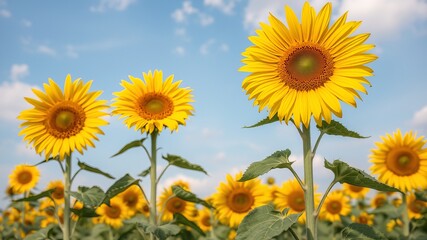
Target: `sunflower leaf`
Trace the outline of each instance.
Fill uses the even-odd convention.
[[[415,192],[416,199],[418,200],[427,202],[427,191],[419,191]]]
[[[130,149],[137,147],[142,147],[143,145],[143,143],[146,138],[143,138],[139,140],[135,140],[127,144],[115,154],[112,156],[110,157],[115,157],[125,152]]]
[[[356,132],[349,130],[343,125],[337,121],[333,120],[331,120],[330,124],[325,121],[322,122],[322,126],[321,127],[317,126],[320,132],[321,132],[328,135],[333,135],[346,137],[359,138],[369,138],[369,135],[368,137],[362,136]]]
[[[37,166],[42,164],[53,160],[55,161],[62,162],[60,161],[58,156],[54,157],[51,157],[47,159],[43,160],[33,166]]]
[[[70,209],[72,213],[73,213],[81,218],[91,218],[100,216],[96,213],[96,209],[92,208],[84,207],[80,209],[76,209],[72,208]]]
[[[240,182],[246,181],[255,178],[268,172],[272,169],[279,168],[290,168],[293,162],[289,162],[289,157],[292,152],[288,149],[280,151],[277,151],[268,157],[261,161],[255,162],[250,165],[246,170],[243,175],[241,179],[237,180]]]
[[[211,205],[207,202],[197,197],[194,193],[187,191],[181,187],[177,185],[173,185],[175,186],[172,186],[172,190],[176,197],[181,198],[181,199],[186,201],[191,202],[205,206],[205,207],[213,209],[213,206]]]
[[[78,165],[80,168],[80,169],[94,173],[99,174],[111,179],[116,179],[113,176],[105,172],[104,172],[97,168],[90,166],[83,162],[79,161],[78,160]]]
[[[159,240],[164,240],[171,236],[177,235],[180,232],[181,228],[177,225],[170,223],[165,224],[160,226],[151,225],[151,224],[145,228],[145,232],[154,234]]]
[[[141,179],[135,179],[128,174],[127,174],[121,178],[111,185],[109,189],[105,192],[105,196],[102,202],[103,203],[107,203],[105,204],[109,205],[110,199],[117,195],[118,194],[124,191],[128,188],[133,185],[138,185],[140,180]]]
[[[331,170],[335,176],[335,182],[346,183],[351,184],[356,186],[365,187],[373,189],[380,191],[389,192],[399,192],[401,191],[393,187],[387,185],[378,181],[373,177],[369,175],[363,171],[356,168],[350,166],[346,163],[338,160],[336,160],[331,164],[325,159],[324,163],[326,168]]]
[[[175,155],[168,154],[165,158],[165,156],[162,156],[162,158],[169,162],[170,165],[173,165],[181,168],[198,171],[205,173],[207,175],[208,175],[206,171],[200,166],[189,162],[185,159],[179,156]]]
[[[201,228],[195,223],[187,219],[186,217],[179,213],[175,213],[174,216],[174,223],[181,224],[182,224],[189,227],[193,229],[200,234],[200,235],[205,236],[205,234]]]
[[[47,197],[49,197],[50,198],[52,193],[56,190],[54,189],[51,189],[44,191],[36,195],[32,195],[28,197],[23,198],[15,200],[13,201],[16,202],[32,202],[37,201],[42,198]]]
[[[82,187],[80,185],[77,192],[71,192],[71,195],[79,201],[83,203],[85,207],[94,208],[95,208],[100,205],[105,197],[105,193],[104,192],[100,187],[96,186],[90,187],[92,188]]]
[[[250,240],[271,239],[288,230],[292,225],[296,223],[299,217],[302,213],[295,214],[291,214],[286,216],[280,212],[275,210],[272,205],[263,205],[265,206],[258,207],[249,212],[245,217],[241,223],[237,231],[237,235],[236,240]]]
[[[344,228],[341,232],[342,238],[345,239],[358,239],[377,240],[386,240],[387,238],[379,231],[365,224],[356,223],[352,223]]]
[[[34,240],[47,239],[51,239],[53,231],[53,230],[55,226],[54,224],[51,224],[47,226],[46,227],[39,230],[25,237],[25,240]]]
[[[151,166],[149,167],[145,170],[139,174],[137,175],[143,177],[144,177],[148,175],[149,173],[150,175]]]
[[[266,118],[253,125],[249,126],[245,126],[242,128],[253,128],[269,124],[275,122],[279,121],[279,119],[277,115],[274,115],[273,118],[266,117]]]

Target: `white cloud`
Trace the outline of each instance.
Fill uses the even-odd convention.
[[[79,56],[79,55],[76,50],[75,46],[69,45],[67,45],[66,48],[66,55],[71,58],[78,58]]]
[[[224,133],[221,130],[209,128],[203,128],[201,132],[201,136],[204,138],[211,138],[220,136]]]
[[[214,22],[214,18],[212,16],[205,14],[201,13],[199,14],[200,20],[200,24],[203,26],[207,26],[213,23]]]
[[[36,87],[21,82],[15,81],[13,82],[3,82],[0,86],[0,96],[2,96],[0,99],[0,120],[11,122],[17,121],[16,118],[20,112],[32,106],[24,100],[24,96],[25,97],[34,95],[31,89]]]
[[[270,12],[281,20],[284,15],[283,10],[284,5],[283,1],[277,1],[253,0],[249,0],[247,5],[245,9],[244,20],[244,27],[251,31],[254,29],[259,28],[259,22],[267,22],[268,16]]]
[[[211,16],[207,14],[202,12],[198,9],[194,7],[190,1],[184,1],[181,8],[176,9],[171,15],[175,22],[179,23],[183,23],[187,22],[189,17],[193,15],[197,16],[199,24],[203,26],[207,26],[213,23],[215,19]]]
[[[424,107],[417,111],[413,116],[412,121],[411,119],[411,124],[416,128],[420,128],[423,130],[427,130],[427,106],[424,106]]]
[[[123,11],[127,9],[130,5],[135,3],[137,1],[135,0],[100,0],[98,4],[99,5],[93,6],[89,9],[93,12],[104,12],[110,9],[118,11]]]
[[[35,152],[34,148],[31,146],[23,142],[19,142],[21,143],[16,143],[15,148],[15,152],[16,152],[18,156],[23,156],[29,159],[36,159],[41,157]]]
[[[0,16],[6,18],[8,18],[12,16],[11,12],[5,9],[0,9]]]
[[[13,64],[10,71],[10,78],[14,81],[19,81],[23,78],[27,76],[28,76],[29,72],[29,68],[27,64]]]
[[[229,46],[227,44],[223,43],[220,45],[220,50],[224,52],[228,52],[229,50]]]
[[[23,19],[21,22],[22,25],[26,27],[31,27],[32,26],[32,22],[26,19]]]
[[[185,28],[179,28],[175,29],[175,34],[178,36],[185,37],[187,34],[187,32]]]
[[[54,49],[49,47],[45,45],[39,45],[37,48],[37,52],[50,56],[56,56],[57,53],[56,52]]]
[[[173,52],[178,55],[182,56],[185,55],[186,52],[184,47],[180,46],[179,46],[175,48]]]
[[[206,55],[209,54],[210,48],[215,42],[215,40],[213,39],[209,39],[209,40],[202,44],[200,48],[200,52],[202,55]]]
[[[207,6],[210,6],[218,9],[224,13],[227,14],[232,14],[237,1],[238,0],[204,0],[204,4]]]

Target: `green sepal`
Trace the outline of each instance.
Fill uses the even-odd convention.
[[[189,227],[193,229],[200,234],[200,235],[205,236],[205,234],[203,230],[195,223],[194,222],[187,219],[186,217],[179,213],[176,213],[172,216],[174,216],[174,223],[178,224],[182,224]]]
[[[368,137],[362,136],[356,132],[349,130],[343,125],[337,121],[333,120],[329,123],[323,120],[322,122],[322,126],[317,126],[320,132],[321,132],[328,135],[333,135],[346,137],[359,138],[369,138],[369,135]]]
[[[271,119],[268,117],[267,117],[264,119],[253,125],[249,126],[245,126],[242,128],[253,128],[265,125],[279,121],[279,119],[277,115],[274,115]]]
[[[151,167],[152,166],[149,167],[145,170],[139,174],[137,175],[143,177],[144,177],[148,175],[149,173],[150,175]]]
[[[70,194],[79,201],[86,207],[91,208],[95,208],[99,206],[103,201],[104,197],[105,199],[105,194],[103,190],[99,187],[98,186],[94,186],[90,188],[82,186],[79,186],[77,192],[72,191]]]
[[[99,169],[86,164],[86,163],[79,161],[78,160],[78,165],[80,168],[80,169],[94,173],[99,174],[111,179],[116,179],[113,176],[107,173],[102,171]]]
[[[245,217],[239,226],[237,231],[237,235],[236,240],[268,240],[273,238],[288,230],[291,226],[295,224],[302,213],[286,215],[287,210],[281,211],[283,212],[276,211],[272,205],[263,205],[265,206],[258,207],[249,212]]]
[[[350,166],[346,163],[339,160],[335,160],[332,164],[325,159],[324,163],[326,168],[331,170],[334,173],[335,177],[334,181],[336,182],[352,184],[352,185],[374,189],[379,191],[390,192],[399,192],[401,191],[393,187],[387,185],[378,181],[374,178],[363,171],[356,168]]]
[[[24,202],[22,201],[29,202],[33,202],[37,201],[42,198],[47,197],[51,198],[51,194],[56,190],[54,189],[51,189],[44,191],[36,195],[34,195],[30,196],[15,200],[12,202]]]
[[[125,152],[130,149],[137,147],[142,147],[143,145],[143,143],[146,138],[143,138],[139,140],[135,140],[131,142],[130,142],[127,144],[115,154],[112,156],[110,157],[114,157],[119,155]]]
[[[200,204],[208,208],[214,209],[212,208],[214,207],[207,202],[202,199],[198,198],[195,194],[184,189],[181,186],[175,185],[171,187],[173,192],[175,195],[177,197],[189,202],[194,202],[192,203]]]
[[[185,159],[179,156],[175,155],[168,154],[167,156],[162,156],[162,158],[169,162],[170,165],[173,165],[181,168],[198,171],[205,173],[207,175],[208,175],[206,171],[200,166],[189,162]]]
[[[342,238],[345,239],[355,239],[374,240],[387,240],[387,238],[379,231],[365,224],[356,223],[352,223],[344,228],[341,232]]]
[[[109,205],[110,199],[117,195],[118,194],[124,191],[128,188],[133,185],[138,185],[140,180],[141,179],[135,179],[128,174],[127,174],[121,178],[111,185],[109,189],[105,192],[105,196],[102,202],[103,203],[107,203],[105,204]]]
[[[289,157],[292,152],[288,149],[280,151],[277,151],[268,157],[261,161],[255,162],[250,165],[246,170],[243,175],[241,179],[237,180],[240,182],[246,181],[255,178],[268,172],[272,169],[281,168],[290,168],[293,162],[289,162]]]

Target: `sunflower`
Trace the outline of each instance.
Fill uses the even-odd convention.
[[[387,232],[391,232],[396,229],[396,227],[402,228],[403,224],[403,222],[399,219],[393,219],[389,221],[386,225]]]
[[[144,80],[129,75],[130,82],[122,80],[121,85],[124,89],[122,91],[113,93],[116,97],[112,106],[115,107],[112,114],[120,115],[120,119],[124,118],[125,124],[130,128],[135,127],[135,130],[151,133],[156,130],[160,133],[165,126],[172,131],[178,130],[178,124],[186,125],[185,119],[193,113],[193,106],[189,103],[193,102],[191,92],[192,90],[188,88],[178,88],[182,81],[173,82],[174,75],[168,76],[164,82],[162,71],[155,70],[154,72],[143,73]]]
[[[40,177],[40,173],[37,167],[26,164],[20,164],[15,167],[15,168],[9,176],[9,185],[12,190],[13,188],[13,193],[18,194],[19,194],[30,191],[38,182]]]
[[[110,201],[110,206],[103,204],[99,207],[96,209],[96,213],[101,216],[99,218],[99,222],[104,223],[111,226],[116,229],[120,228],[123,224],[123,220],[130,218],[131,214],[128,209],[128,208],[121,198],[115,197],[113,197]]]
[[[226,177],[227,183],[222,182],[217,189],[218,190],[213,196],[213,204],[217,211],[217,216],[220,222],[233,228],[237,227],[250,210],[257,207],[268,203],[271,199],[271,194],[265,194],[269,192],[267,187],[258,179],[254,179],[243,182],[236,181],[242,177],[242,173],[238,173],[233,177],[228,173]]]
[[[212,230],[212,215],[211,210],[207,208],[202,208],[204,209],[199,210],[197,218],[197,224],[204,232],[208,232]]]
[[[353,199],[364,199],[369,191],[369,188],[362,187],[353,185],[351,184],[343,183],[343,185],[344,193]]]
[[[57,205],[64,203],[64,183],[60,180],[55,180],[57,181],[52,181],[48,183],[47,189],[55,189],[51,194],[51,196]]]
[[[304,223],[306,218],[305,211],[305,197],[304,192],[300,185],[296,179],[292,179],[283,183],[281,187],[277,188],[273,202],[277,208],[281,211],[286,208],[289,208],[289,214],[304,212],[298,219],[300,223]],[[315,206],[317,206],[320,200],[320,193],[315,193],[314,196]]]
[[[122,199],[123,203],[127,206],[132,215],[134,215],[138,210],[143,208],[144,201],[145,202],[146,202],[141,189],[140,187],[136,185],[132,185],[124,191],[119,194],[118,197]]]
[[[369,214],[366,212],[361,212],[358,216],[352,215],[351,218],[352,222],[356,223],[365,224],[371,226],[373,225],[374,216],[373,214]]]
[[[382,137],[383,142],[376,142],[377,149],[373,149],[370,159],[373,164],[370,169],[373,174],[378,174],[380,181],[399,189],[404,192],[407,192],[415,189],[427,187],[427,148],[424,147],[426,141],[423,136],[417,138],[416,134],[412,132],[407,132],[403,137],[399,128],[393,135],[388,134]]]
[[[371,207],[374,209],[381,207],[388,203],[388,201],[387,194],[382,192],[378,192],[371,201]]]
[[[351,207],[349,201],[349,199],[340,191],[334,191],[330,193],[329,193],[325,200],[325,201],[322,207],[321,212],[322,218],[332,222],[336,221],[340,221],[340,216],[344,216],[348,215],[351,211]]]
[[[96,134],[104,134],[99,127],[108,124],[102,117],[108,114],[102,111],[107,108],[105,100],[96,100],[97,97],[101,95],[102,91],[88,92],[92,82],[92,80],[85,84],[79,79],[72,81],[71,75],[66,75],[64,91],[62,91],[55,81],[49,78],[49,84],[44,84],[45,93],[36,89],[32,90],[39,99],[25,98],[35,108],[24,110],[17,118],[26,122],[21,124],[22,129],[18,135],[25,135],[24,140],[29,143],[33,143],[35,150],[38,154],[44,153],[46,158],[59,156],[61,160],[66,156],[70,156],[71,152],[76,150],[83,154],[83,149],[86,149],[88,145],[94,147],[93,139],[98,140]]]
[[[255,99],[254,104],[259,106],[259,111],[268,108],[270,119],[276,115],[287,123],[293,115],[293,120],[298,127],[301,122],[307,127],[312,115],[319,126],[324,118],[329,123],[332,117],[331,112],[340,118],[342,113],[339,100],[356,107],[355,97],[360,98],[358,91],[367,93],[364,84],[371,84],[364,78],[373,75],[371,69],[363,65],[376,60],[376,55],[365,53],[375,45],[363,44],[368,38],[369,34],[350,36],[362,22],[346,22],[347,12],[343,15],[329,28],[332,6],[329,2],[322,8],[318,15],[307,1],[302,8],[302,20],[300,24],[295,14],[289,6],[285,7],[286,18],[288,23],[288,27],[270,13],[269,20],[271,25],[261,23],[261,29],[256,31],[257,35],[248,38],[254,45],[247,48],[242,54],[245,58],[241,61],[246,65],[241,67],[240,71],[252,73],[242,82],[242,87],[246,92],[250,99]]]
[[[186,201],[182,199],[177,197],[174,195],[171,187],[167,187],[169,188],[165,188],[159,198],[158,207],[160,208],[161,216],[161,220],[164,222],[168,222],[172,220],[174,213],[179,213],[183,215],[188,219],[193,220],[195,216],[194,217],[194,213],[198,211],[197,210],[194,203]],[[184,186],[189,186],[188,183],[179,181],[171,185],[178,185],[182,187],[187,190],[190,190]]]
[[[416,197],[414,193],[412,193],[407,196],[407,207],[408,215],[410,219],[418,219],[423,217],[423,209],[427,208],[427,202],[426,202],[416,199]]]

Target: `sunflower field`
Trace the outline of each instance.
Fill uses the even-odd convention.
[[[391,133],[385,133],[371,150],[369,173],[351,166],[344,161],[324,159],[324,167],[334,175],[324,192],[319,192],[314,177],[317,172],[312,162],[324,136],[362,139],[366,137],[348,128],[334,118],[343,118],[341,102],[356,108],[356,99],[361,100],[374,70],[368,65],[377,59],[377,55],[370,52],[376,45],[365,43],[371,34],[353,34],[362,22],[347,20],[347,12],[331,22],[332,4],[327,2],[318,12],[310,3],[304,2],[300,19],[290,6],[284,6],[285,22],[272,14],[249,39],[251,43],[242,54],[242,65],[238,71],[248,73],[242,82],[242,88],[253,105],[268,112],[268,116],[248,128],[261,128],[272,123],[296,129],[303,152],[303,176],[294,170],[291,149],[282,149],[254,162],[235,174],[229,173],[205,199],[193,193],[191,184],[183,179],[163,188],[159,188],[160,181],[169,167],[179,168],[182,172],[193,171],[208,175],[209,169],[174,154],[160,155],[159,150],[165,146],[159,146],[158,139],[166,131],[176,134],[195,113],[193,90],[172,75],[167,76],[160,70],[154,69],[120,82],[121,91],[114,92],[111,101],[99,99],[103,91],[91,89],[93,81],[87,81],[67,75],[63,83],[50,78],[43,85],[43,90],[33,88],[32,95],[21,99],[32,105],[17,116],[20,122],[19,136],[42,158],[36,164],[17,164],[10,174],[6,191],[8,206],[0,211],[0,240],[17,239],[37,240],[42,239],[84,240],[119,239],[181,240],[202,239],[206,240],[333,239],[427,239],[427,139],[412,131],[404,132],[398,129]],[[95,144],[108,126],[110,116],[119,118],[128,129],[139,133],[141,137],[113,150],[113,157],[125,155],[137,149],[142,150],[149,161],[149,167],[136,176],[128,174],[116,179],[107,171],[80,160],[74,155],[96,150]],[[53,180],[43,189],[36,187],[43,175],[39,171],[40,164],[56,164],[64,179]],[[74,182],[82,171],[115,180],[106,190],[91,182],[77,187]],[[293,177],[280,183],[269,173],[273,170],[291,173]],[[167,162],[166,167],[159,168],[159,161]],[[149,183],[149,187],[142,187],[141,180]],[[77,163],[78,169],[71,169]]]

